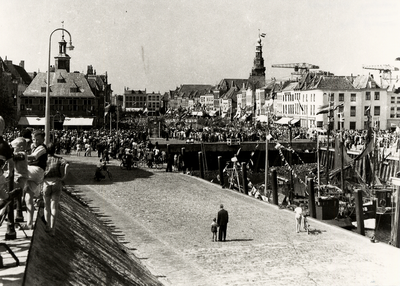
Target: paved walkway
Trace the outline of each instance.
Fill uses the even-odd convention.
[[[15,266],[16,262],[9,253],[4,247],[0,247],[1,255],[3,262],[4,267],[0,268],[0,285],[8,285],[13,286],[22,285],[23,280],[26,267],[27,260],[32,238],[34,230],[25,230],[25,233],[16,226],[16,239],[9,240],[5,240],[5,236],[7,232],[7,221],[4,221],[0,228],[0,242],[6,243],[12,250],[19,260],[19,266]],[[37,210],[35,212],[34,220],[36,218]],[[26,211],[22,214],[26,217]]]
[[[397,269],[400,264],[400,250],[382,243],[372,243],[366,238],[345,230],[327,225],[315,220],[310,220],[313,234],[295,233],[294,214],[255,199],[187,175],[156,170],[141,169],[130,171],[120,170],[116,161],[112,162],[110,168],[113,175],[113,182],[106,180],[97,183],[92,179],[97,158],[69,157],[72,175],[69,182],[74,190],[79,193],[103,216],[112,221],[120,232],[124,234],[123,241],[149,268],[166,285],[400,285],[400,276]],[[218,210],[220,202],[224,204],[229,212],[229,219],[227,242],[211,242],[210,225]]]

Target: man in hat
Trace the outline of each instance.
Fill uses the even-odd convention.
[[[226,241],[226,235],[228,219],[228,213],[224,208],[223,204],[220,205],[220,210],[217,215],[217,224],[219,225],[218,240],[221,241]]]

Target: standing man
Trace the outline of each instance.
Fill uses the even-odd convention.
[[[224,208],[223,204],[221,204],[220,207],[220,211],[218,212],[217,219],[217,223],[219,226],[218,240],[221,241],[226,241],[226,235],[228,219],[228,213]]]

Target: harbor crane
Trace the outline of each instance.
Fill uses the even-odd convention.
[[[363,69],[376,70],[378,70],[380,74],[381,87],[383,87],[383,80],[387,81],[389,86],[391,86],[392,75],[392,71],[398,71],[400,70],[396,67],[392,66],[388,64],[384,64],[382,65],[363,65]]]
[[[308,72],[309,72],[310,69],[319,69],[319,66],[313,65],[314,64],[302,63],[293,63],[289,64],[273,64],[272,67],[275,68],[290,68],[294,69],[294,73],[293,71],[292,75],[302,75]]]

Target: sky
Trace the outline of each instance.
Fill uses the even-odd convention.
[[[217,84],[222,78],[248,78],[252,68],[259,31],[267,35],[263,40],[263,55],[267,78],[289,79],[292,69],[272,68],[271,64],[306,63],[318,65],[321,70],[340,75],[378,73],[363,69],[362,65],[376,65],[387,64],[400,67],[400,62],[395,60],[400,54],[400,1],[396,0],[245,0],[115,0],[111,1],[99,0],[84,1],[78,0],[0,0],[0,58],[12,60],[15,65],[24,59],[27,72],[47,72],[50,34],[64,23],[64,28],[70,32],[75,49],[67,52],[71,57],[71,71],[87,72],[87,65],[92,65],[98,75],[107,73],[114,94],[123,94],[125,88],[163,93],[184,84]],[[55,31],[51,38],[51,65],[58,52],[58,42],[61,38],[61,31]],[[64,40],[69,41],[67,33]]]

